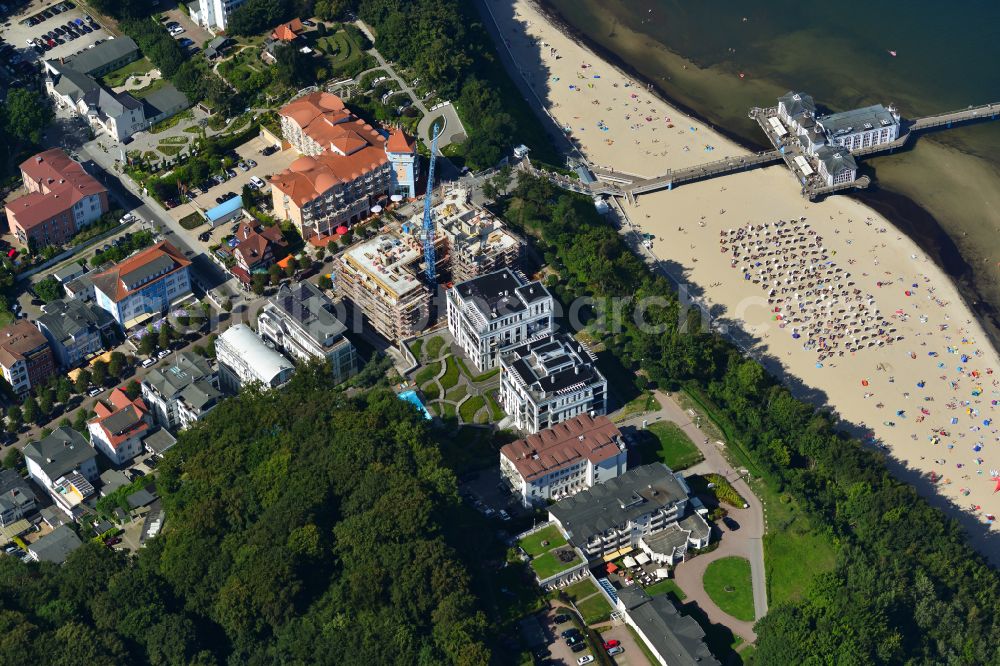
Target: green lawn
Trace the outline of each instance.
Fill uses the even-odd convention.
[[[485,405],[485,399],[480,396],[473,396],[460,405],[459,413],[461,418],[464,423],[474,423],[476,414]]]
[[[498,403],[496,395],[497,391],[491,391],[486,394],[490,413],[491,420],[495,422],[499,422],[505,417],[505,413]]]
[[[648,392],[639,396],[626,404],[615,416],[615,421],[620,421],[635,415],[646,412],[657,411],[662,407],[652,392]]]
[[[437,400],[440,396],[440,390],[435,382],[428,382],[421,386],[421,391],[427,400]]]
[[[182,146],[168,145],[161,145],[157,146],[157,150],[166,156],[173,156],[178,154],[182,151],[183,147]]]
[[[182,145],[189,142],[189,137],[183,136],[173,136],[169,137],[165,137],[157,142],[161,145],[168,144]]]
[[[646,593],[651,596],[655,596],[663,594],[672,594],[676,600],[681,601],[686,600],[686,595],[676,583],[673,579],[665,579],[645,588]]]
[[[421,358],[422,349],[423,345],[423,339],[418,338],[412,342],[409,346],[410,351],[417,360],[419,362]]]
[[[445,344],[444,339],[439,336],[433,336],[427,340],[426,347],[427,354],[430,359],[438,359],[441,351]]]
[[[435,362],[429,364],[424,367],[414,376],[414,380],[418,385],[422,385],[431,380],[437,375],[440,370],[440,364]]]
[[[581,614],[584,622],[589,625],[606,620],[610,615],[612,609],[609,603],[600,592],[578,604],[577,607]]]
[[[656,422],[648,426],[647,431],[657,440],[653,442],[646,442],[641,449],[643,464],[657,461],[661,461],[673,470],[683,470],[703,460],[703,456],[692,441],[676,424],[669,422]]]
[[[720,609],[737,619],[745,621],[753,621],[755,617],[752,592],[750,562],[743,557],[724,557],[709,564],[703,577],[703,584],[706,592]]]
[[[768,529],[763,542],[768,598],[769,605],[773,607],[800,599],[815,576],[833,570],[836,563],[836,548],[829,535],[813,527],[809,519],[789,496],[787,502],[782,502],[781,497],[756,483],[753,489],[765,504],[768,512]]]
[[[180,225],[185,229],[190,230],[204,224],[204,218],[198,213],[192,213],[179,220]]]
[[[529,555],[533,557],[540,555],[551,549],[565,544],[566,540],[561,534],[555,524],[542,529],[527,536],[520,541],[520,547]],[[541,545],[545,541],[549,542],[548,545]]]
[[[552,550],[532,559],[529,564],[535,572],[540,580],[544,580],[561,572],[577,565],[581,562],[580,558],[574,552],[572,560],[565,562],[559,559],[555,550]]]
[[[460,357],[455,357],[458,364],[462,372],[471,382],[476,383],[487,381],[500,373],[500,368],[498,367],[481,374],[475,374]]]
[[[160,79],[153,81],[150,85],[135,91],[131,91],[130,94],[137,99],[141,99],[147,97],[148,95],[165,87],[169,82],[165,79]]]
[[[102,82],[108,87],[116,87],[122,85],[132,74],[145,74],[154,68],[153,63],[146,58],[143,57],[116,70],[110,72],[101,77]]]
[[[453,389],[447,392],[445,398],[449,400],[453,401],[457,403],[465,397],[469,389],[464,385],[460,386],[457,386]]]
[[[449,356],[445,358],[446,368],[444,375],[439,379],[443,389],[447,391],[455,386],[459,380],[459,371],[458,366],[453,356]]]
[[[569,598],[575,602],[587,597],[598,591],[594,583],[589,578],[585,580],[575,583],[564,589],[563,591]]]
[[[8,325],[14,321],[14,316],[12,312],[5,310],[0,310],[0,328],[4,327]]]

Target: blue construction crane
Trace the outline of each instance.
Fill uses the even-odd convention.
[[[423,235],[425,270],[426,277],[431,285],[436,284],[436,256],[434,244],[435,230],[431,210],[431,205],[437,148],[438,134],[438,126],[436,123],[433,128],[430,163],[428,173],[424,206],[423,227]]]

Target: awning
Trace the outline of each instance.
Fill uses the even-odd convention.
[[[627,556],[623,559],[623,563],[626,567],[631,568],[636,566],[636,560],[630,556]]]
[[[633,547],[629,546],[628,547],[618,550],[603,556],[602,560],[605,562],[609,562],[629,553],[633,551]]]
[[[606,566],[606,569],[609,574],[614,572],[618,570],[618,567],[612,562],[608,562]]]
[[[143,313],[127,321],[124,324],[124,330],[131,330],[147,323],[156,316],[152,313]]]
[[[635,560],[639,565],[643,565],[649,563],[650,559],[648,555],[644,553],[641,553],[636,556]]]

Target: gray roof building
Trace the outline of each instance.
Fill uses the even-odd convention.
[[[154,123],[176,114],[180,111],[189,107],[191,103],[186,96],[171,84],[167,84],[146,96],[142,101],[145,116],[147,120]]]
[[[98,76],[110,70],[109,67],[116,69],[140,57],[139,47],[134,40],[127,36],[123,36],[115,39],[110,39],[90,49],[86,49],[76,55],[66,59],[64,64],[81,73]]]
[[[39,539],[28,547],[29,553],[36,562],[52,562],[60,565],[65,561],[70,553],[82,546],[82,542],[68,525],[60,525],[49,534]]]
[[[48,340],[63,368],[74,365],[87,355],[103,349],[102,340],[114,336],[117,330],[117,323],[107,311],[79,300],[56,300],[44,306],[44,314],[37,319],[36,324]]]
[[[212,363],[192,352],[184,351],[173,356],[174,363],[166,368],[152,368],[143,381],[164,395],[174,395],[199,379],[213,375]]]
[[[78,263],[74,262],[54,272],[53,277],[62,284],[72,280],[86,273],[86,269]]]
[[[185,427],[202,416],[215,406],[224,396],[218,388],[218,377],[210,362],[191,352],[182,352],[175,355],[173,364],[167,368],[151,370],[142,382],[142,395],[154,413],[159,424],[166,427]]]
[[[40,441],[27,444],[23,449],[24,455],[42,470],[49,479],[54,480],[78,468],[86,462],[96,458],[96,451],[88,443],[80,433],[75,430],[62,426]]]
[[[787,114],[792,117],[811,116],[815,114],[816,108],[814,100],[812,96],[805,93],[790,91],[778,98],[779,103],[783,106]]]
[[[869,130],[881,127],[891,127],[899,122],[892,112],[881,104],[877,104],[866,107],[827,115],[817,119],[818,124],[822,126],[831,137],[835,139],[838,135]]]
[[[585,549],[591,537],[627,524],[635,519],[662,509],[667,509],[687,500],[688,492],[668,467],[660,462],[631,469],[621,475],[577,493],[550,506],[549,513],[557,520],[573,545]]]
[[[840,172],[847,171],[857,172],[857,164],[849,149],[842,147],[821,146],[816,152],[817,159],[823,164],[823,167],[828,174],[835,179]]]
[[[129,481],[123,472],[113,469],[109,469],[101,473],[100,478],[102,485],[100,491],[101,497],[106,497],[116,490],[129,484]]]
[[[672,666],[717,665],[721,664],[706,646],[704,631],[693,617],[681,615],[667,595],[651,597],[637,585],[617,590],[620,607],[628,614],[630,624],[636,628],[640,636],[664,664]]]
[[[166,429],[160,428],[143,439],[144,447],[153,454],[161,456],[175,444],[176,440]]]
[[[128,505],[133,509],[141,508],[150,504],[157,499],[157,496],[146,489],[140,489],[126,498]]]

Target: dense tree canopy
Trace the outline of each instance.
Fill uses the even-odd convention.
[[[50,100],[35,91],[24,88],[11,88],[2,107],[2,119],[5,130],[13,137],[22,141],[34,143],[40,143],[43,129],[54,116]]]
[[[183,433],[160,467],[157,483],[168,517],[163,533],[130,561],[93,543],[74,553],[63,567],[23,564],[14,558],[0,557],[0,617],[5,628],[0,654],[2,663],[58,664],[66,654],[93,664],[322,664],[487,664],[491,656],[484,643],[486,627],[463,566],[443,536],[441,513],[457,503],[455,478],[440,464],[440,453],[428,436],[426,421],[407,404],[381,388],[354,399],[334,387],[326,369],[303,369],[285,390],[264,394],[251,391],[221,404],[205,421]]]
[[[619,298],[634,305],[654,296],[660,304],[646,309],[645,320],[658,327],[642,329],[627,315],[619,328],[588,327],[628,369],[644,368],[650,381],[667,390],[687,386],[708,396],[722,411],[722,417],[740,438],[769,484],[792,495],[832,533],[839,546],[836,570],[816,577],[802,601],[772,608],[758,624],[757,664],[865,664],[869,663],[998,664],[997,644],[1000,639],[1000,578],[968,544],[960,527],[917,496],[912,487],[890,476],[881,457],[835,431],[829,417],[797,399],[723,339],[702,327],[699,313],[680,304],[672,284],[650,272],[625,246],[614,229],[598,216],[589,198],[561,192],[546,181],[521,174],[511,197],[504,204],[507,220],[536,236],[560,275],[553,288],[565,305],[578,297]]]

